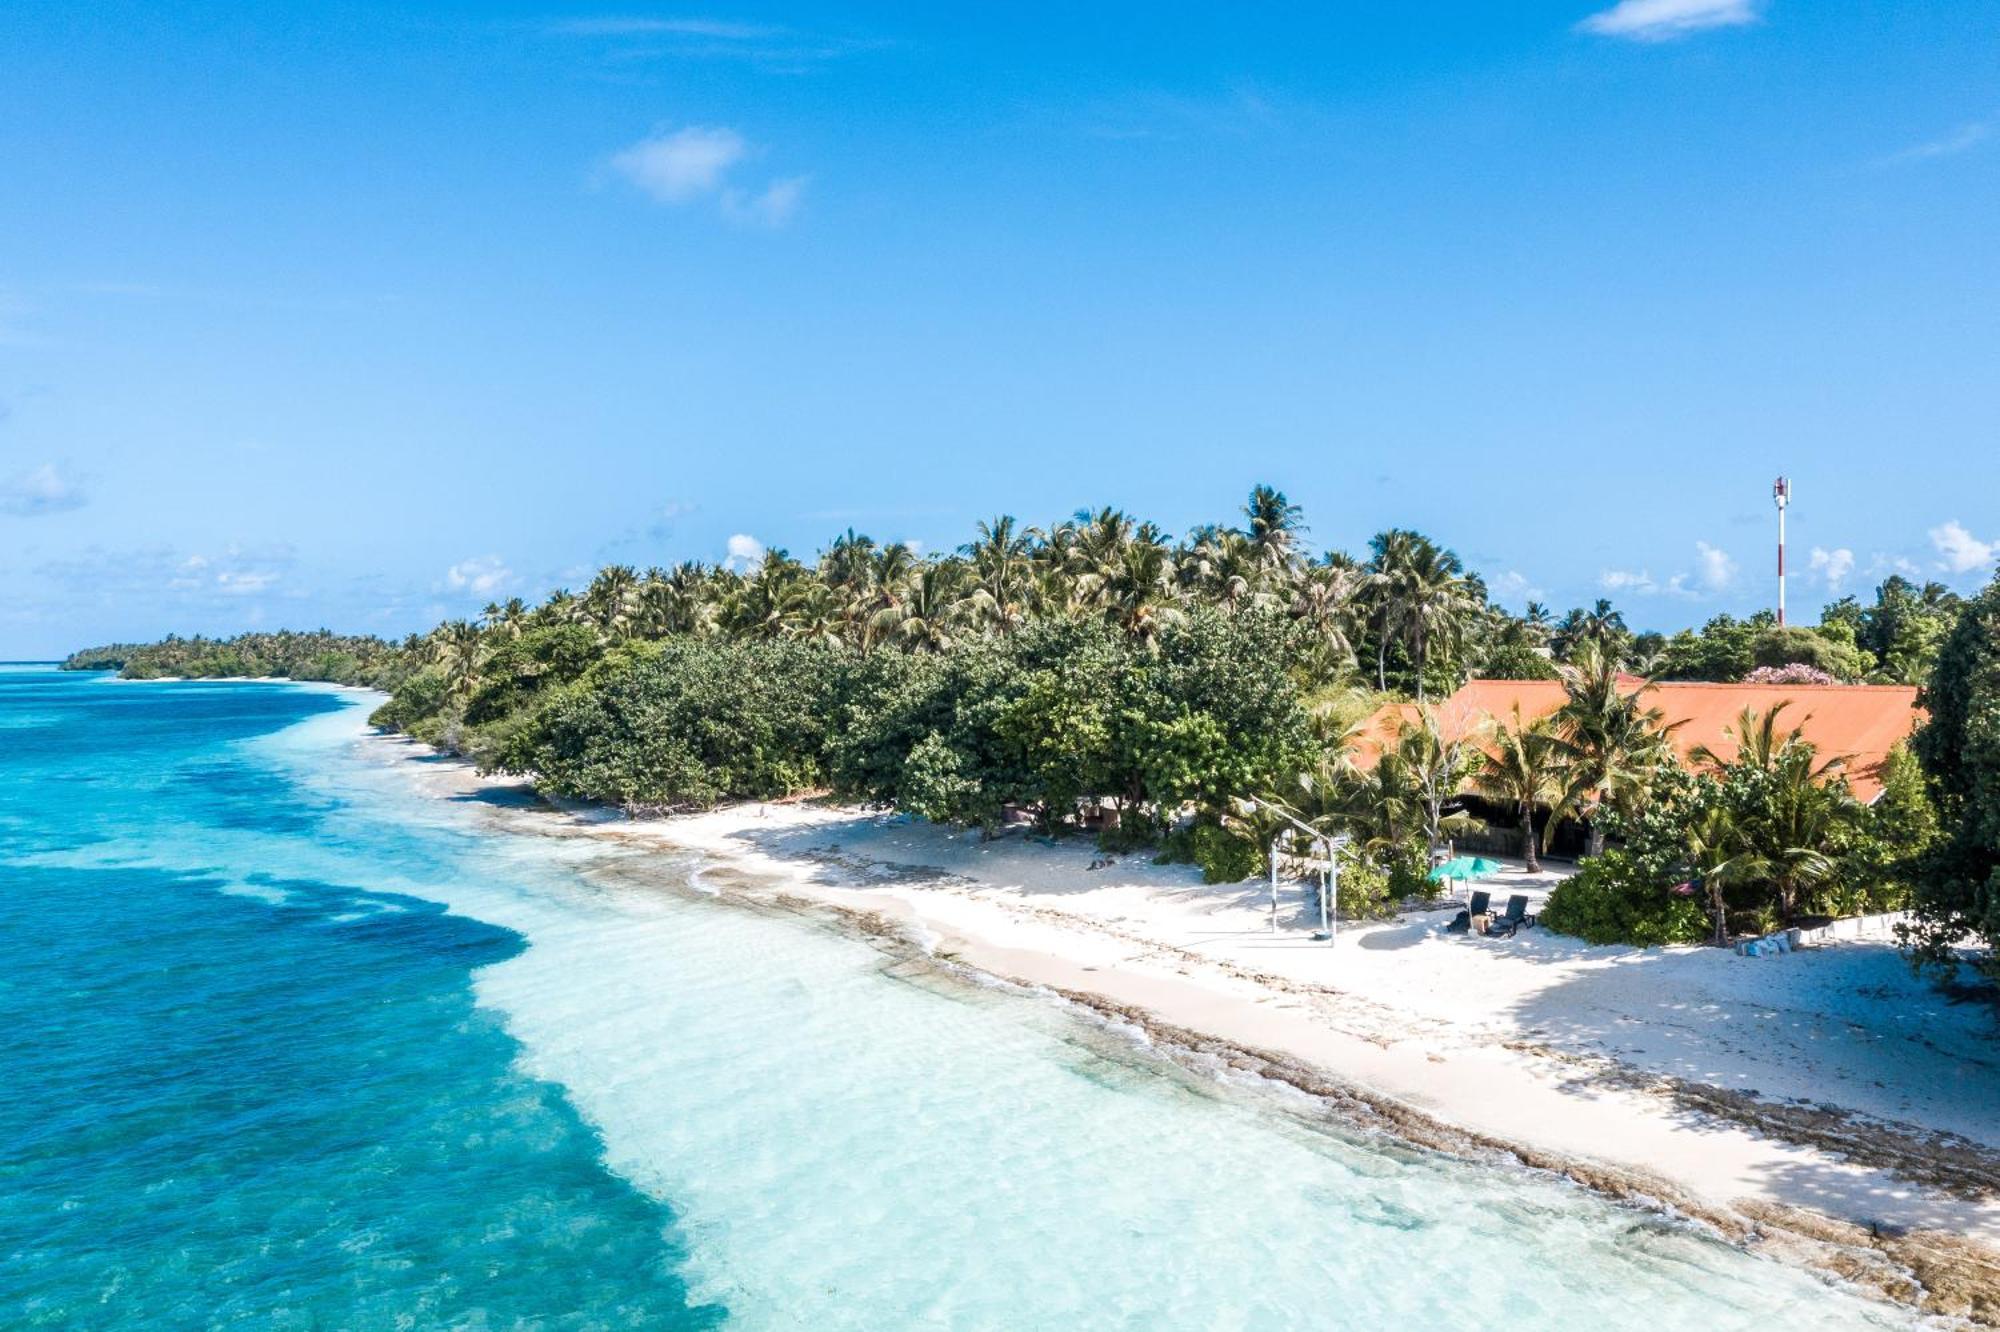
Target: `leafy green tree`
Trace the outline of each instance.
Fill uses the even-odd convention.
[[[531,774],[554,794],[644,809],[705,807],[727,798],[773,798],[812,788],[822,780],[828,695],[839,672],[839,655],[825,649],[785,642],[719,644],[670,640],[626,646],[608,656],[579,682],[553,692],[494,761],[501,770]]]
[[[1920,963],[1949,969],[1961,940],[1976,938],[1985,944],[1984,969],[2000,975],[1995,957],[2000,948],[2000,576],[1979,594],[1963,604],[1956,624],[1938,652],[1935,668],[1920,697],[1929,718],[1913,739],[1912,748],[1923,769],[1943,832],[1919,868],[1914,909],[1919,920],[1910,937],[1914,956]]]
[[[1943,644],[1958,620],[1961,600],[1942,585],[1931,581],[1920,587],[1900,575],[1891,575],[1878,587],[1875,603],[1861,614],[1864,622],[1859,637],[1860,646],[1876,655],[1880,675],[1888,681],[1903,683],[1923,683],[1929,676]]]
[[[1868,673],[1871,663],[1865,653],[1850,643],[1843,643],[1837,634],[1829,634],[1803,626],[1773,626],[1760,632],[1751,643],[1751,655],[1754,667],[1781,667],[1798,664],[1817,669],[1844,681],[1858,681]]]

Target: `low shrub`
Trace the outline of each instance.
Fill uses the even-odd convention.
[[[1403,896],[1394,890],[1390,871],[1350,845],[1339,853],[1338,905],[1343,919],[1378,919],[1393,916]]]
[[[1591,944],[1628,944],[1642,946],[1704,942],[1711,929],[1699,895],[1678,895],[1672,885],[1642,871],[1626,851],[1612,850],[1586,861],[1579,873],[1556,887],[1540,914],[1541,924],[1555,931],[1579,937]]]
[[[1268,867],[1265,852],[1255,841],[1212,822],[1196,822],[1176,830],[1167,837],[1157,863],[1194,863],[1202,869],[1205,882],[1213,884],[1242,881],[1263,872]]]

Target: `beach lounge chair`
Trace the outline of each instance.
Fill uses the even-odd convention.
[[[1468,910],[1470,915],[1475,916],[1486,914],[1489,910],[1491,895],[1486,891],[1474,891],[1470,897]]]
[[[1533,925],[1536,919],[1527,913],[1528,899],[1524,894],[1510,895],[1505,913],[1490,920],[1485,931],[1488,936],[1511,937],[1523,925]]]

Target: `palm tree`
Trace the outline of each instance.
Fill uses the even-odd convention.
[[[1803,738],[1803,722],[1789,731],[1779,731],[1779,717],[1790,704],[1790,700],[1781,700],[1762,713],[1751,707],[1745,707],[1732,725],[1724,727],[1724,734],[1735,746],[1735,752],[1726,759],[1706,744],[1695,746],[1689,757],[1697,763],[1719,769],[1731,766],[1745,766],[1767,773],[1775,772],[1800,746],[1811,752],[1816,760],[1816,748]],[[1809,777],[1816,782],[1825,782],[1843,770],[1848,762],[1847,756],[1833,756],[1821,763],[1808,762]]]
[[[1620,665],[1631,636],[1621,613],[1615,610],[1609,600],[1600,597],[1589,612],[1574,607],[1552,629],[1549,643],[1558,658],[1572,661],[1585,646],[1594,647],[1600,655]]]
[[[833,645],[845,643],[851,622],[849,604],[835,588],[817,578],[795,580],[780,593],[778,608],[780,632],[787,637]]]
[[[1416,698],[1421,704],[1426,695],[1425,675],[1430,651],[1439,644],[1454,646],[1462,639],[1465,620],[1479,606],[1458,555],[1416,533],[1393,529],[1374,538],[1375,555],[1365,582],[1376,604],[1378,632],[1378,684],[1386,690],[1386,651],[1389,638],[1399,638],[1408,649],[1416,678]]]
[[[1182,578],[1186,586],[1231,613],[1251,604],[1269,601],[1269,594],[1262,589],[1272,578],[1272,570],[1265,564],[1249,538],[1233,529],[1212,526],[1196,530],[1187,548],[1189,565]]]
[[[444,668],[447,695],[461,702],[473,693],[480,682],[480,669],[484,660],[484,646],[480,629],[464,620],[453,620],[442,625],[432,633],[430,653],[432,661]]]
[[[951,646],[965,614],[963,600],[967,568],[956,560],[937,560],[924,563],[905,582],[900,595],[875,612],[868,623],[871,636],[920,652],[943,652]]]
[[[602,569],[592,581],[584,596],[585,611],[605,638],[613,641],[629,636],[639,588],[638,574],[631,566],[613,565]]]
[[[1553,717],[1556,750],[1567,771],[1565,791],[1556,813],[1577,812],[1590,819],[1587,855],[1601,855],[1605,835],[1601,819],[1592,815],[1602,807],[1630,811],[1642,797],[1659,765],[1668,759],[1667,728],[1660,708],[1640,706],[1640,697],[1652,684],[1646,680],[1628,693],[1614,660],[1601,653],[1594,643],[1585,642],[1574,661],[1559,668],[1567,699]]]
[[[979,611],[1003,633],[1014,627],[1024,615],[1031,590],[1030,539],[1016,532],[1014,517],[1004,515],[978,525],[976,540],[961,548],[969,559],[980,591]]]
[[[873,583],[873,563],[876,552],[875,542],[866,535],[858,534],[850,527],[843,535],[837,538],[819,560],[818,568],[820,576],[831,586],[852,595],[863,595]]]
[[[1447,812],[1446,807],[1458,797],[1461,784],[1472,765],[1476,750],[1468,737],[1448,735],[1434,710],[1419,703],[1416,720],[1401,722],[1393,747],[1383,758],[1407,786],[1410,798],[1420,813],[1427,852],[1435,853],[1450,838],[1481,827],[1478,819],[1463,810]]]
[[[1298,541],[1306,533],[1301,506],[1289,502],[1284,494],[1267,485],[1254,486],[1244,508],[1247,526],[1245,536],[1258,564],[1267,570],[1282,573],[1289,572],[1299,561]]]
[[[1561,800],[1564,788],[1561,753],[1555,736],[1546,722],[1525,723],[1518,702],[1512,708],[1511,725],[1496,726],[1490,735],[1492,746],[1474,780],[1482,795],[1514,811],[1519,821],[1527,870],[1539,873],[1538,840],[1534,821],[1537,808],[1554,808]]]
[[[1322,678],[1332,678],[1352,670],[1356,661],[1351,632],[1362,577],[1358,569],[1345,557],[1333,553],[1322,562],[1307,567],[1300,575],[1293,592],[1291,614],[1307,628],[1318,655],[1317,672]]]
[[[1716,769],[1755,774],[1759,798],[1720,827],[1728,839],[1716,838],[1713,849],[1733,852],[1717,868],[1715,893],[1724,882],[1768,882],[1775,888],[1782,920],[1788,925],[1796,914],[1800,891],[1831,879],[1838,868],[1831,853],[1837,828],[1852,811],[1853,801],[1844,779],[1846,756],[1819,757],[1816,745],[1804,739],[1801,727],[1781,731],[1778,720],[1789,702],[1781,701],[1762,713],[1746,707],[1726,733],[1735,749],[1727,759],[1705,744],[1690,753],[1694,761]]]
[[[1119,561],[1104,577],[1100,597],[1110,617],[1136,639],[1149,640],[1162,624],[1180,618],[1183,613],[1177,608],[1172,561],[1166,548],[1156,540],[1132,541],[1124,547]]]

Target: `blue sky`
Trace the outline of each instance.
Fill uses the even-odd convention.
[[[2000,550],[2000,4],[1836,6],[1793,0],[1591,0],[1230,6],[650,6],[266,4],[9,6],[0,18],[0,655],[45,655],[106,638],[293,624],[401,633],[509,594],[538,595],[609,560],[645,565],[780,545],[805,556],[846,526],[940,550],[1001,510],[1038,523],[1111,502],[1176,529],[1230,514],[1253,482],[1271,481],[1307,507],[1314,543],[1356,548],[1383,526],[1418,526],[1456,548],[1511,604],[1615,598],[1637,625],[1667,628],[1770,601],[1773,475],[1791,474],[1795,608],[1900,569],[1975,587]]]

